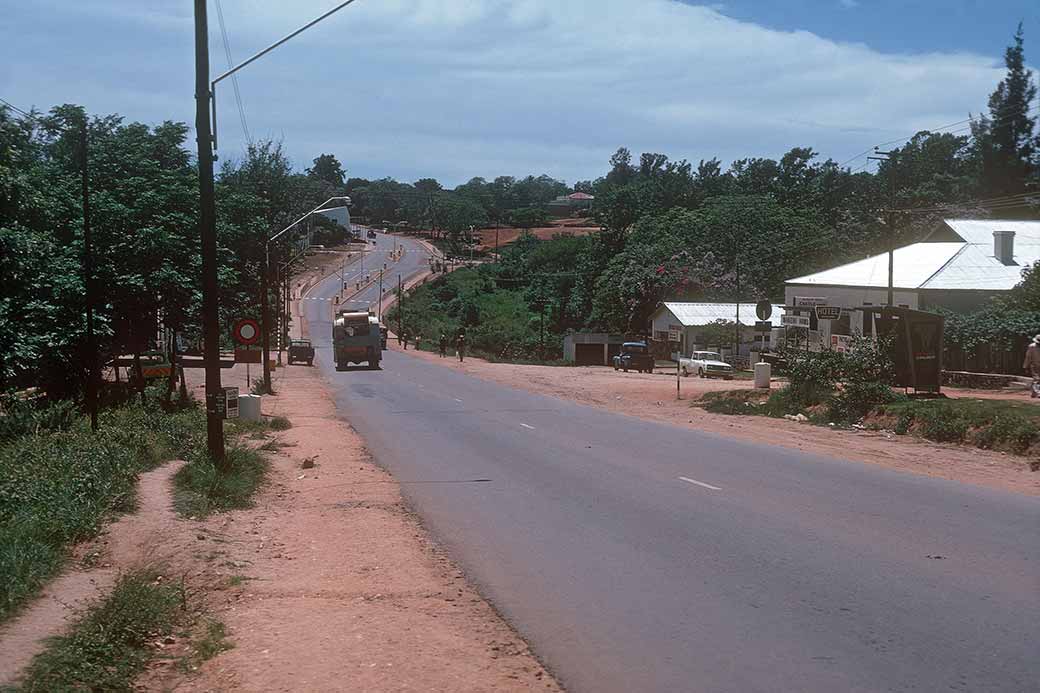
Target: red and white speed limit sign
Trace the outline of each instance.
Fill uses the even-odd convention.
[[[253,345],[259,340],[260,334],[260,327],[256,320],[246,318],[236,321],[233,328],[233,337],[239,344],[246,345]]]

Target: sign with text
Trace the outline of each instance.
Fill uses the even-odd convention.
[[[761,332],[768,332],[772,330],[773,325],[771,321],[767,320],[763,320],[755,322],[755,330]]]
[[[797,307],[807,307],[826,306],[828,302],[827,297],[800,297],[796,296],[794,300],[794,305]]]
[[[262,351],[259,349],[239,348],[234,351],[234,359],[236,363],[254,364],[258,364],[262,363]]]
[[[835,320],[840,319],[842,310],[840,307],[834,306],[816,306],[815,311],[818,319],[823,320]]]
[[[810,318],[806,316],[790,314],[786,314],[781,317],[781,321],[784,326],[793,327],[810,328]]]

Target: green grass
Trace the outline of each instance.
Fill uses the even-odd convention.
[[[275,416],[270,418],[267,422],[268,427],[272,430],[277,431],[284,431],[290,429],[292,425],[289,419],[283,416]]]
[[[195,407],[168,414],[156,406],[134,405],[102,412],[100,433],[92,435],[84,418],[76,421],[65,430],[35,432],[10,439],[0,447],[0,621],[10,617],[64,564],[69,545],[94,536],[112,514],[134,510],[137,475],[171,458],[186,455],[199,445],[204,435],[204,416]]]
[[[207,455],[197,455],[178,471],[174,478],[174,507],[183,516],[201,518],[217,512],[251,507],[253,495],[267,477],[268,463],[259,451],[233,445],[226,450],[227,473],[221,473]]]
[[[225,651],[232,649],[235,645],[228,639],[225,625],[217,619],[205,619],[203,631],[200,637],[193,642],[193,654],[183,662],[184,669],[193,670],[206,661]]]
[[[1040,407],[1030,403],[1010,400],[957,398],[945,399],[912,399],[898,396],[891,402],[858,408],[835,396],[829,405],[822,405],[823,411],[810,412],[791,399],[786,388],[774,391],[768,396],[756,390],[740,390],[708,392],[701,399],[690,404],[714,413],[736,415],[756,415],[780,417],[786,414],[806,413],[814,424],[826,424],[843,421],[842,417],[856,419],[866,416],[872,427],[892,427],[897,434],[911,434],[935,441],[961,444],[1030,456],[1030,466],[1035,470],[1040,469],[1040,458],[1036,454],[1040,441]],[[879,395],[855,391],[862,398]]]
[[[109,596],[94,607],[64,635],[50,640],[46,650],[34,658],[18,690],[27,692],[76,691],[132,691],[134,680],[155,652],[149,643],[171,631],[179,612],[180,597],[177,586],[157,581],[158,574],[152,570],[123,575]]]

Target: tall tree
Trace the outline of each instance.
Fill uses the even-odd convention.
[[[306,170],[306,174],[310,177],[320,180],[337,187],[343,187],[346,176],[346,174],[341,164],[335,156],[331,154],[322,154],[313,160],[313,166]]]
[[[1037,94],[1032,71],[1025,68],[1023,28],[1020,23],[1013,42],[1005,51],[1006,75],[988,100],[989,116],[973,122],[972,127],[981,164],[985,192],[994,195],[1007,195],[1021,193],[1029,180],[1036,176],[1038,151],[1040,140],[1034,133],[1035,120],[1028,112]]]

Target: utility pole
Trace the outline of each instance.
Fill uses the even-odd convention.
[[[274,394],[271,378],[269,354],[270,348],[270,331],[269,282],[270,262],[268,250],[266,246],[261,271],[260,281],[261,317],[262,329],[261,327],[262,367],[263,379],[265,394]]]
[[[386,270],[380,270],[377,309],[377,320],[381,325],[383,294],[383,277]]]
[[[204,343],[205,388],[207,431],[207,451],[221,471],[226,471],[222,412],[218,408],[218,400],[222,394],[220,369],[217,261],[212,135],[210,126],[209,109],[211,98],[209,75],[207,0],[194,0],[196,76],[196,116],[200,201],[200,225],[202,270],[202,308]]]
[[[403,323],[404,301],[404,296],[402,288],[402,279],[400,273],[398,276],[398,313],[399,317],[398,322],[398,329],[397,333],[399,342],[402,342],[403,332]]]
[[[83,261],[86,313],[86,325],[88,360],[88,370],[86,388],[86,406],[89,414],[91,429],[95,433],[98,429],[98,358],[94,322],[95,285],[94,278],[92,242],[92,232],[90,220],[89,168],[88,143],[88,116],[84,110],[81,126],[82,163],[81,174],[84,254]]]
[[[734,363],[734,369],[736,369],[736,363],[739,356],[740,334],[740,285],[739,262],[739,256],[735,256],[734,261],[736,284],[736,315],[735,334],[734,353],[733,357]]]
[[[893,240],[889,247],[888,254],[887,306],[890,308],[894,307],[894,257],[895,241],[894,237],[895,229],[895,213],[891,210],[886,210],[885,215],[885,224],[891,234],[893,234]],[[875,147],[874,152],[879,156],[868,156],[867,160],[888,161],[899,152],[893,151],[882,151]]]

